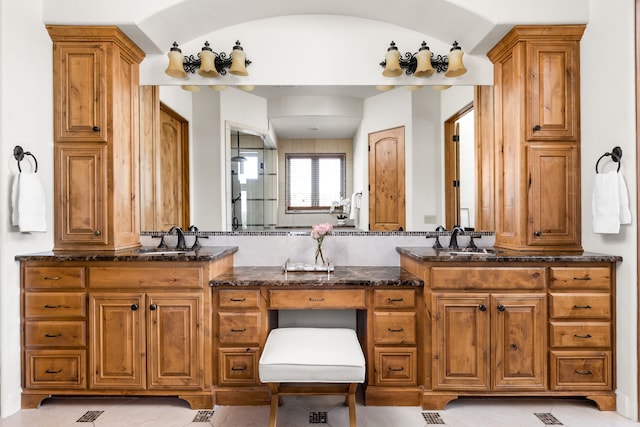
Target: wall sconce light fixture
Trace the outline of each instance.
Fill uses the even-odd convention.
[[[236,41],[229,58],[225,52],[217,53],[212,50],[207,40],[197,58],[191,55],[185,57],[178,46],[177,42],[174,42],[168,54],[169,60],[169,64],[165,72],[168,75],[175,78],[185,78],[188,73],[193,73],[197,72],[200,76],[214,78],[227,73],[227,69],[232,74],[242,76],[248,76],[246,68],[252,62],[246,58],[246,55],[239,41]]]
[[[467,71],[462,62],[463,51],[455,40],[448,56],[437,55],[435,58],[424,40],[417,53],[413,53],[407,52],[402,56],[392,40],[385,56],[385,60],[379,64],[384,68],[382,74],[387,77],[397,77],[401,75],[404,68],[406,74],[412,74],[417,77],[428,77],[434,74],[434,72],[444,72],[446,77],[457,77],[464,74]]]

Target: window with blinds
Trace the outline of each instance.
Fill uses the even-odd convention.
[[[319,154],[305,154],[289,153],[285,155],[286,195],[287,212],[300,211],[304,212],[315,211],[328,211],[332,202],[341,200],[341,195],[346,194],[345,153]]]

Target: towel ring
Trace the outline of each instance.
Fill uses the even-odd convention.
[[[14,157],[17,161],[19,172],[22,172],[21,168],[20,163],[23,159],[25,155],[31,156],[33,159],[35,163],[35,173],[37,173],[38,167],[38,163],[36,158],[31,152],[27,151],[25,152],[21,146],[15,146],[13,151]]]
[[[613,162],[617,162],[618,163],[617,172],[620,172],[622,154],[622,150],[619,146],[615,146],[617,147],[614,147],[611,153],[607,152],[602,155],[597,161],[595,167],[596,173],[599,173],[598,168],[599,163],[604,157],[611,156]]]

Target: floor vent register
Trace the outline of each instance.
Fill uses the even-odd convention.
[[[438,412],[422,412],[422,415],[427,425],[431,425],[438,424],[442,425],[445,424],[443,420]]]
[[[546,425],[563,425],[562,422],[561,422],[550,413],[535,413],[536,416]]]
[[[87,411],[83,416],[79,418],[76,422],[92,422],[96,420],[104,411]]]
[[[327,424],[327,412],[320,411],[318,412],[309,412],[309,424]]]
[[[215,411],[211,410],[200,410],[202,411],[198,411],[192,422],[196,423],[203,422],[209,422]]]

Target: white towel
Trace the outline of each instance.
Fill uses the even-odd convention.
[[[360,207],[360,194],[358,193],[353,193],[351,199],[351,206],[349,219],[354,220],[357,218]]]
[[[624,177],[622,174],[618,173],[619,206],[619,212],[620,224],[631,224],[631,213],[629,207],[629,203],[628,192]]]
[[[592,198],[593,229],[594,233],[609,234],[614,234],[619,233],[620,225],[620,201],[619,203],[618,175],[616,171],[612,171],[605,173],[600,173],[596,174]]]
[[[12,201],[13,205],[12,218],[12,224],[18,226],[21,232],[46,232],[46,203],[42,186],[38,175],[34,172],[21,172],[15,178],[12,190]]]

